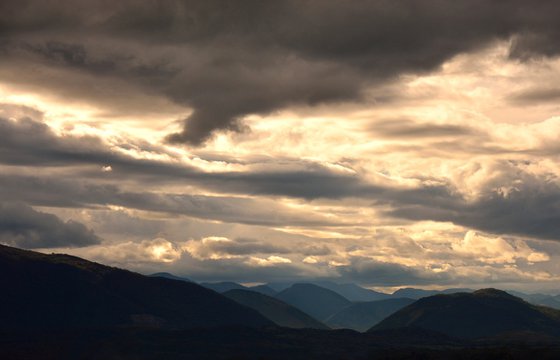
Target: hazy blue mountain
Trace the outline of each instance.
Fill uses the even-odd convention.
[[[224,296],[228,297],[242,305],[246,306],[255,310],[273,322],[280,326],[292,328],[304,328],[329,329],[326,325],[313,318],[309,315],[298,309],[280,300],[254,291],[246,290],[231,290],[224,293]]]
[[[152,274],[151,274],[148,276],[153,277],[161,277],[174,280],[184,281],[189,282],[193,282],[193,281],[189,279],[184,277],[180,277],[167,272],[160,272]]]
[[[204,287],[215,291],[219,293],[223,293],[230,290],[239,289],[246,289],[248,288],[238,283],[225,281],[226,282],[217,282],[213,283],[205,282],[199,284]]]
[[[530,304],[522,299],[496,289],[484,289],[469,293],[441,294],[420,299],[390,316],[371,329],[376,330],[395,329],[409,327],[417,327],[440,332],[449,336],[460,338],[477,338],[497,336],[506,334],[530,332],[556,336],[560,335],[560,311]]]
[[[327,318],[324,322],[332,328],[344,328],[353,329],[359,331],[366,331],[390,315],[403,308],[408,305],[412,304],[415,300],[406,298],[398,298],[394,299],[389,299],[366,302],[357,302],[343,309]]]
[[[253,286],[246,289],[263,294],[269,296],[274,297],[278,292],[270,287],[266,285],[256,285],[258,286]]]
[[[519,297],[528,302],[536,305],[540,305],[550,307],[556,309],[560,309],[560,297],[553,295],[544,294],[538,293],[524,293],[519,291],[513,290],[505,290],[509,293],[515,296]]]
[[[329,316],[352,304],[349,300],[331,290],[313,284],[303,283],[299,284],[295,284],[277,294],[275,297],[289,304],[294,306],[318,320],[324,320]]]
[[[425,297],[431,296],[441,293],[437,290],[429,290],[410,288],[402,288],[397,290],[392,294],[394,298],[395,297],[405,298],[418,299]]]
[[[277,292],[280,292],[288,288],[294,284],[296,282],[270,282],[265,285],[271,288]]]
[[[560,300],[552,296],[547,296],[547,297],[539,299],[540,300],[530,301],[530,302],[534,304],[549,307],[555,309],[560,310]]]
[[[2,287],[0,313],[0,330],[26,330],[71,329],[131,325],[157,327],[186,328],[242,325],[260,327],[273,323],[257,312],[196,284],[159,277],[150,277],[84,260],[73,256],[57,254],[47,255],[0,245],[0,283]]]
[[[392,297],[392,295],[364,288],[352,283],[338,284],[333,282],[327,281],[315,281],[310,283],[312,283],[322,287],[333,291],[341,295],[351,301],[373,301],[378,300],[387,299]]]

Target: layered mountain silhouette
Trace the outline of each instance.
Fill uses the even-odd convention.
[[[560,309],[560,295],[553,296],[555,295],[539,294],[541,293],[532,294],[528,294],[521,292],[513,290],[507,290],[507,292],[513,295],[521,298],[526,301],[536,305],[540,305],[550,307],[556,309]]]
[[[225,292],[225,296],[241,304],[257,311],[280,326],[292,328],[304,328],[329,329],[326,325],[320,322],[298,309],[278,299],[253,291],[236,289]]]
[[[399,298],[395,299],[389,299],[366,302],[358,302],[351,305],[328,317],[324,322],[332,328],[344,328],[353,329],[359,331],[365,331],[380,322],[388,316],[405,307],[413,303],[416,300],[405,298]]]
[[[492,289],[484,289],[469,293],[458,293],[446,295],[441,294],[421,299],[393,314],[371,329],[376,330],[394,329],[410,327],[422,328],[435,331],[458,338],[470,339],[503,335],[514,333],[535,333],[556,336],[560,335],[560,311],[553,309],[530,304],[519,298],[500,290]]]
[[[190,282],[194,282],[193,281],[187,278],[174,275],[170,273],[166,272],[159,272],[157,273],[151,274],[148,276],[153,277],[161,277],[174,280]]]
[[[403,298],[418,299],[439,294],[449,294],[467,292],[472,292],[472,289],[464,288],[453,288],[441,290],[430,290],[411,288],[402,288],[395,291],[392,295],[392,297]]]
[[[213,283],[205,282],[200,283],[200,285],[204,287],[212,290],[219,293],[223,293],[230,290],[239,289],[246,289],[248,288],[240,284],[233,282],[225,281],[223,282],[217,282]]]
[[[335,292],[313,284],[295,284],[288,288],[278,293],[275,297],[297,308],[319,320],[324,320],[329,316],[352,304],[348,299]]]
[[[335,292],[341,295],[347,299],[354,302],[371,301],[386,299],[391,298],[392,295],[364,288],[352,283],[340,284],[328,281],[318,281],[312,283]]]
[[[560,311],[532,304],[502,291],[488,288],[470,293],[440,294],[415,301],[410,299],[392,299],[354,303],[337,293],[313,284],[295,284],[277,294],[275,298],[257,292],[253,289],[229,290],[223,295],[193,283],[164,274],[146,276],[67,255],[54,254],[48,255],[0,245],[0,283],[4,286],[0,295],[0,348],[1,359],[71,359],[80,358],[105,359],[264,358],[268,359],[413,358],[532,358],[538,349],[540,358],[558,359],[560,355]],[[363,329],[366,321],[375,321],[400,306],[404,307],[390,315],[366,332],[327,329],[318,319],[326,319],[335,326]],[[535,300],[545,301],[549,295],[533,294]]]
[[[258,286],[253,286],[248,288],[248,290],[249,290],[263,294],[269,296],[275,296],[278,292],[267,285],[256,285]]]
[[[0,316],[0,329],[8,330],[55,329],[133,325],[182,329],[202,327],[231,326],[235,325],[255,327],[267,326],[274,324],[257,312],[196,284],[159,277],[150,277],[84,260],[74,256],[54,254],[48,255],[0,245],[0,282],[3,288],[1,297]]]

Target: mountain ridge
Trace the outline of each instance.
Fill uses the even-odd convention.
[[[489,337],[509,333],[527,331],[555,336],[560,336],[560,311],[549,308],[531,304],[502,290],[489,288],[475,291],[471,293],[440,294],[420,299],[389,316],[371,329],[369,331],[411,327],[418,327],[440,332],[454,337],[468,339]]]
[[[280,300],[254,291],[234,289],[226,292],[223,295],[243,305],[253,309],[280,326],[292,328],[330,329],[329,327],[299,309]]]
[[[0,282],[3,286],[0,329],[35,329],[95,327],[104,326],[141,326],[175,328],[209,327],[233,325],[254,326],[270,326],[275,325],[257,312],[196,284],[163,278],[146,276],[126,270],[107,266],[69,255],[57,254],[46,254],[0,245]]]
[[[275,297],[293,306],[310,315],[316,319],[321,321],[338,311],[350,305],[350,301],[334,291],[313,284],[305,283],[297,283],[278,293]]]

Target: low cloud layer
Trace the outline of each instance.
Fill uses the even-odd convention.
[[[0,203],[0,242],[13,246],[32,249],[37,248],[76,247],[83,247],[98,244],[102,241],[93,231],[89,229],[81,223],[70,220],[65,222],[56,216],[51,214],[37,211],[31,207],[20,203]]]

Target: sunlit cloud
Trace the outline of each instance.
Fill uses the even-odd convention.
[[[90,13],[77,9],[54,17],[58,5],[47,2],[42,12],[20,19],[0,14],[0,19],[15,30],[1,46],[0,79],[0,197],[6,202],[22,204],[27,213],[48,221],[44,228],[56,229],[79,223],[86,241],[78,247],[69,240],[43,246],[144,272],[166,270],[204,279],[251,281],[319,278],[358,282],[372,287],[473,285],[498,284],[551,288],[560,275],[560,229],[560,177],[558,136],[560,129],[560,50],[555,42],[543,48],[525,35],[527,29],[556,40],[555,24],[516,13],[516,23],[480,18],[484,12],[469,6],[445,7],[446,11],[433,11],[427,4],[408,25],[417,32],[394,32],[397,21],[383,2],[353,4],[336,12],[323,3],[298,5],[316,17],[321,33],[312,32],[291,5],[260,3],[255,9],[255,22],[267,30],[265,35],[247,29],[233,13],[214,29],[206,29],[202,18],[200,32],[191,33],[184,12],[146,6],[146,19],[171,18],[178,25],[148,33],[132,28],[119,7],[84,4]],[[453,25],[455,31],[422,34],[424,22],[444,26]],[[31,229],[9,238],[13,244],[35,244]],[[39,20],[46,30],[39,33],[23,25]],[[509,13],[510,8],[488,3],[492,13]],[[222,8],[209,4],[212,13],[221,14]],[[89,27],[69,32],[81,21]],[[405,50],[394,47],[401,43],[409,44]],[[279,25],[292,22],[289,30]],[[352,20],[365,15],[363,23]]]

